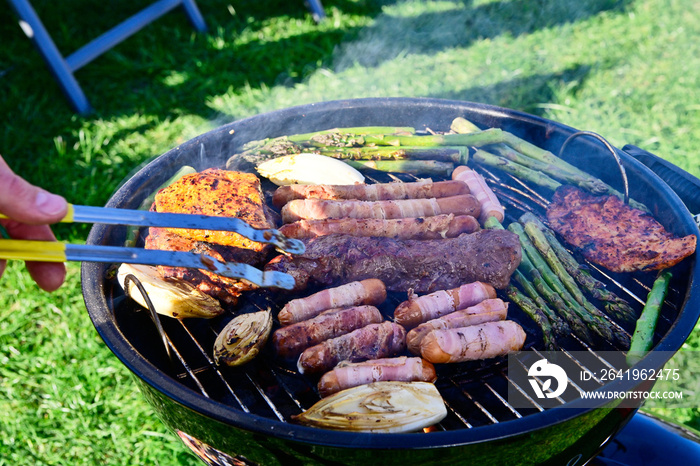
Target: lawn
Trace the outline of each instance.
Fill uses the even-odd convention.
[[[74,115],[32,43],[26,39],[10,11],[0,19],[0,153],[16,172],[78,204],[103,205],[122,180],[143,163],[186,140],[222,124],[262,112],[305,103],[355,97],[431,97],[483,102],[528,112],[602,134],[618,147],[631,142],[700,177],[700,4],[691,0],[482,0],[404,1],[326,0],[327,20],[316,25],[302,2],[198,0],[198,5],[210,29],[206,35],[194,32],[182,11],[174,10],[75,74],[96,111],[90,116]],[[11,263],[0,285],[0,465],[73,464],[200,464],[159,421],[139,393],[128,370],[111,354],[95,331],[82,303],[78,265],[70,264],[67,285],[51,295],[38,290],[19,263]],[[111,2],[34,0],[33,4],[63,53],[69,53],[148,4],[146,0]],[[700,429],[700,412],[696,406],[670,409],[661,406],[648,409]],[[61,240],[83,242],[90,226],[59,225],[54,229]],[[686,345],[688,351],[700,348],[700,327]]]

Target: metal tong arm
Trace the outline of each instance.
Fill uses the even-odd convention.
[[[67,214],[60,222],[65,223],[95,223],[115,225],[125,225],[151,227],[163,227],[204,230],[228,231],[237,233],[256,242],[273,244],[278,250],[293,254],[300,254],[304,252],[305,246],[301,241],[286,237],[276,229],[256,229],[245,222],[237,218],[175,213],[164,213],[147,211],[100,207],[86,206],[69,204]],[[4,217],[0,213],[0,218]]]
[[[228,278],[237,279],[244,279],[260,287],[276,287],[284,289],[293,289],[295,284],[293,277],[285,273],[273,271],[262,271],[249,265],[241,263],[223,263],[208,255],[177,251],[149,250],[145,249],[95,245],[68,244],[59,242],[4,239],[0,239],[0,259],[11,259],[50,262],[78,261],[116,263],[131,263],[149,265],[159,265],[203,269]]]
[[[164,227],[235,232],[255,242],[273,244],[278,250],[293,254],[300,254],[304,252],[305,246],[301,241],[286,237],[276,229],[255,229],[247,223],[237,218],[175,213],[165,213],[136,210],[75,205],[69,205],[69,214],[62,222],[97,223],[117,225],[126,225],[152,227]]]

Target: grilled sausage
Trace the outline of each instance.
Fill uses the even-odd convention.
[[[355,362],[364,360],[385,358],[404,350],[406,333],[403,327],[392,322],[385,322],[378,324],[371,324],[341,336],[327,340],[306,350],[300,355],[297,366],[301,374],[325,372],[333,368],[341,361]]]
[[[390,219],[416,217],[425,217],[444,214],[470,215],[476,217],[480,215],[481,208],[478,200],[470,194],[439,198],[421,199],[388,200],[378,201],[343,200],[296,199],[287,203],[281,210],[283,222],[288,223],[304,219],[345,218],[371,218]]]
[[[465,184],[455,180],[435,182],[431,180],[413,182],[400,182],[369,184],[341,185],[305,185],[297,184],[278,187],[272,197],[273,205],[280,208],[290,201],[296,199],[325,199],[329,200],[352,199],[368,201],[408,199],[447,197],[469,193],[469,187]]]
[[[479,218],[482,225],[489,216],[493,216],[501,223],[504,218],[504,209],[494,192],[490,188],[482,176],[478,173],[465,166],[457,166],[452,174],[452,179],[462,181],[468,185],[471,193],[477,198],[481,206],[481,212]]]
[[[486,299],[496,298],[496,292],[494,287],[488,284],[477,281],[449,290],[442,290],[418,297],[410,293],[408,300],[399,304],[394,312],[394,319],[398,323],[409,329],[429,320],[434,319],[454,311],[472,306]]]
[[[279,328],[273,333],[272,342],[277,354],[284,358],[295,358],[308,347],[313,346],[325,340],[336,337],[373,323],[381,323],[383,318],[377,307],[366,305],[339,309],[333,309],[323,312],[314,318]]]
[[[301,220],[284,225],[278,229],[283,234],[288,237],[300,239],[335,234],[346,234],[357,236],[389,237],[397,239],[429,239],[452,238],[464,233],[471,233],[480,229],[479,223],[473,216],[465,215],[443,214],[424,218],[382,219],[356,219],[352,218],[336,219]]]
[[[283,326],[309,319],[319,314],[325,310],[359,305],[363,304],[372,305],[380,305],[386,298],[386,288],[380,279],[367,279],[352,282],[333,288],[329,288],[318,292],[307,297],[291,300],[281,309],[278,315],[278,319]]]
[[[415,354],[420,354],[420,344],[423,338],[431,331],[437,329],[441,329],[465,327],[486,322],[505,320],[507,316],[508,304],[500,299],[497,298],[493,299],[488,299],[468,308],[455,311],[438,318],[430,320],[419,325],[408,332],[406,337],[407,347],[409,351]]]
[[[461,328],[433,330],[424,337],[421,343],[421,354],[423,358],[433,363],[449,363],[491,358],[505,355],[510,352],[522,349],[525,341],[526,335],[521,326],[513,321],[505,321],[501,322],[490,322]]]
[[[417,381],[428,382],[434,382],[437,378],[434,366],[429,362],[417,357],[410,357],[403,356],[399,357],[371,360],[355,363],[348,363],[342,362],[333,369],[322,376],[317,386],[320,396],[325,397],[344,389],[379,381],[394,381],[413,382]]]

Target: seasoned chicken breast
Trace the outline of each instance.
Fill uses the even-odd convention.
[[[254,174],[215,169],[208,169],[201,172],[185,176],[157,193],[152,209],[161,212],[182,213],[215,216],[236,217],[256,228],[273,228],[274,224],[264,202],[259,180]],[[234,232],[169,228],[150,228],[145,243],[145,249],[153,249],[194,252],[208,255],[223,262],[238,262],[260,267],[271,248],[267,245],[254,242]],[[202,291],[228,304],[235,304],[241,292],[255,288],[250,282],[223,277],[206,270],[159,266],[158,270],[165,279],[174,278],[186,280]]]
[[[697,239],[695,235],[677,237],[670,233],[648,213],[627,206],[616,196],[595,196],[572,186],[561,186],[554,194],[553,201],[547,209],[547,218],[552,228],[568,242],[581,250],[584,256],[591,261],[615,272],[659,270],[671,267],[690,255],[695,251]]]
[[[155,199],[155,211],[162,212],[182,213],[215,216],[236,217],[259,229],[274,228],[265,206],[264,199],[259,180],[255,174],[217,169],[208,169],[201,172],[185,176],[159,192]],[[172,232],[194,240],[261,251],[266,246],[232,232],[203,230],[168,229]]]

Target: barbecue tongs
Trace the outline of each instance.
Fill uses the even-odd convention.
[[[49,262],[79,261],[115,263],[129,263],[205,269],[222,276],[237,279],[244,279],[260,287],[276,287],[284,289],[292,289],[295,284],[293,277],[286,273],[274,271],[262,271],[244,263],[224,263],[208,255],[187,252],[144,249],[140,248],[70,244],[57,242],[6,239],[0,239],[0,259],[13,259]],[[68,213],[61,223],[79,222],[152,227],[164,227],[235,232],[256,242],[272,244],[281,251],[293,254],[304,253],[305,247],[300,240],[287,238],[276,229],[256,229],[238,218],[186,214],[168,213],[75,205],[69,205]]]

